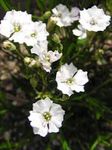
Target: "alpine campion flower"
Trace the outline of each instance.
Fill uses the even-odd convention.
[[[79,70],[81,69],[77,70],[77,69],[73,64],[72,62],[70,65],[66,64],[62,65],[58,72],[57,72],[56,76],[57,88],[62,91],[63,94],[68,94],[66,95],[71,96],[73,93],[73,91],[80,92],[84,92],[84,86],[88,81],[87,72],[85,71]]]
[[[110,16],[105,14],[103,10],[104,9],[100,9],[96,7],[98,6],[94,6],[88,9],[85,9],[81,11],[80,12],[80,17],[79,21],[83,28],[89,31],[96,31],[94,32],[100,31],[104,31],[106,28],[110,23],[109,20],[110,22]]]
[[[72,8],[70,12],[69,10],[65,5],[61,4],[60,4],[58,5],[54,8],[52,9],[53,15],[51,16],[51,20],[52,20],[60,27],[66,26],[70,26],[73,22],[79,19],[79,9],[75,7]]]
[[[78,28],[73,30],[72,30],[74,35],[79,37],[77,38],[79,39],[85,39],[87,36],[86,30],[80,25],[78,25]]]
[[[18,11],[12,10],[13,11],[8,11],[5,16],[1,22],[0,27],[0,34],[1,34],[7,37],[8,38],[10,39],[8,40],[14,40],[14,42],[16,42],[23,43],[24,41],[24,34],[23,27],[27,24],[31,23],[32,22],[31,19],[31,15],[29,14],[27,14],[27,12]]]
[[[39,59],[39,61],[42,65],[43,69],[47,72],[50,72],[51,70],[51,64],[56,61],[60,59],[62,55],[62,53],[59,53],[57,50],[53,51],[42,50],[38,47],[36,45],[31,49],[31,53],[33,53],[37,55],[38,55]]]
[[[62,123],[65,112],[59,104],[52,103],[54,102],[51,100],[47,97],[48,98],[42,99],[38,101],[33,104],[33,109],[34,110],[30,111],[30,116],[28,118],[30,122],[31,120],[31,123],[30,123],[33,128],[33,130],[34,134],[38,134],[42,136],[43,137],[45,137],[48,133],[52,133],[52,132],[56,133],[59,132],[59,129],[62,125]]]
[[[41,21],[37,22],[31,22],[31,23],[26,25],[25,27],[24,25],[23,31],[24,29],[25,39],[25,43],[29,46],[33,46],[41,42],[42,40],[42,42],[46,40],[47,40],[47,36],[50,34],[46,31],[46,24],[45,23],[41,23],[43,22]]]

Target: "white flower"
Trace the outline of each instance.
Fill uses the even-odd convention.
[[[62,65],[60,69],[57,73],[56,76],[57,88],[62,91],[63,94],[68,94],[66,95],[71,96],[73,93],[73,91],[79,92],[81,92],[79,91],[84,92],[84,83],[85,85],[88,81],[87,72],[85,72],[81,70],[77,70],[77,68],[71,63],[70,65],[66,64]]]
[[[70,26],[74,21],[78,20],[79,16],[78,17],[79,11],[79,9],[75,7],[71,9],[71,11],[69,11],[69,10],[65,5],[61,4],[58,5],[54,8],[52,9],[53,15],[51,17],[52,20],[56,22],[56,24],[60,27],[66,26]]]
[[[10,40],[14,40],[16,42],[23,43],[24,41],[24,36],[23,31],[24,33],[23,29],[24,25],[29,24],[31,21],[31,15],[26,13],[26,12],[11,10],[13,11],[8,11],[5,16],[1,22],[0,27],[0,34],[1,34],[9,38],[10,36]]]
[[[33,109],[34,110],[30,111],[30,116],[27,118],[32,122],[30,123],[33,128],[33,130],[34,134],[38,134],[42,136],[43,137],[45,137],[48,133],[52,133],[52,132],[56,133],[59,132],[59,129],[62,125],[62,123],[65,112],[59,104],[52,103],[54,102],[48,98],[44,99],[42,99],[33,104]]]
[[[25,41],[25,43],[29,46],[33,46],[42,41],[43,41],[47,40],[47,36],[50,34],[46,31],[46,24],[41,22],[41,21],[37,22],[30,22],[32,23],[25,25],[27,26],[24,26]]]
[[[42,65],[43,69],[47,72],[50,72],[51,70],[51,64],[56,61],[60,59],[62,55],[62,53],[60,53],[57,51],[52,52],[54,51],[41,50],[38,46],[35,45],[31,50],[31,53],[33,53],[37,55],[38,55],[39,59],[39,61]]]
[[[60,4],[58,5],[53,9],[52,10],[53,14],[51,18],[51,19],[55,21],[57,25],[61,27],[66,26],[70,26],[71,24],[69,15],[69,11],[67,7],[64,5]]]
[[[100,31],[104,31],[106,28],[110,23],[109,20],[110,22],[110,16],[105,14],[103,10],[104,9],[100,9],[95,6],[92,7],[88,9],[85,9],[81,11],[80,12],[80,17],[79,21],[83,28],[84,28],[89,31],[96,31],[94,32]]]
[[[87,37],[87,34],[85,29],[80,25],[78,25],[78,29],[76,29],[72,30],[74,35],[79,37],[77,38],[79,39],[83,39]]]

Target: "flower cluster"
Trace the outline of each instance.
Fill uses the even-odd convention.
[[[43,70],[50,73],[52,68],[52,63],[59,60],[64,54],[58,51],[58,47],[55,51],[53,46],[53,51],[49,49],[49,40],[46,38],[49,34],[46,28],[46,24],[41,21],[33,21],[31,15],[26,12],[12,10],[12,11],[7,12],[0,24],[0,33],[4,36],[10,40],[5,42],[3,47],[8,48],[15,50],[16,46],[12,43],[10,41],[25,45],[26,49],[30,49],[30,53],[31,57],[29,55],[24,58],[24,62],[29,63],[32,68],[34,64],[39,63]],[[57,28],[71,26],[77,19],[79,22],[78,28],[73,30],[73,34],[77,36],[80,40],[87,37],[87,31],[104,31],[109,24],[110,16],[106,15],[103,10],[98,8],[94,6],[88,9],[80,10],[76,7],[72,7],[70,11],[64,4],[60,4],[52,9],[52,14],[49,19],[55,22]],[[65,112],[59,104],[55,104],[47,95],[46,98],[39,100],[33,104],[33,109],[30,113],[28,118],[33,129],[34,134],[38,134],[44,137],[49,133],[54,132],[58,132],[60,127],[61,127]],[[76,68],[73,63],[67,64],[66,62],[64,65],[61,60],[61,65],[56,73],[56,77],[57,89],[63,93],[61,94],[65,94],[71,96],[75,92],[79,93],[85,91],[84,86],[89,81],[88,77],[87,72]],[[34,54],[36,54],[36,60],[34,55]],[[58,44],[61,45],[59,40]]]
[[[50,34],[46,31],[46,24],[41,22],[42,21],[34,22],[32,21],[31,16],[30,14],[27,14],[27,12],[17,11],[14,10],[7,12],[5,16],[1,22],[0,27],[0,33],[8,38],[9,38],[9,40],[20,43],[21,44],[25,43],[25,44],[29,46],[33,46],[37,44],[47,40],[47,36]]]

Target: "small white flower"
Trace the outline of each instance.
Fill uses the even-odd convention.
[[[31,53],[33,53],[37,55],[38,55],[39,59],[39,61],[42,65],[43,69],[47,72],[50,72],[51,70],[51,64],[56,61],[60,59],[62,55],[62,53],[60,53],[57,51],[52,52],[54,51],[46,51],[48,50],[41,51],[41,49],[39,49],[36,45],[31,49]]]
[[[16,42],[23,43],[24,41],[24,36],[23,29],[24,25],[29,24],[31,21],[31,15],[26,13],[26,12],[11,10],[13,11],[8,11],[5,16],[1,22],[0,27],[0,34],[1,34],[9,38],[11,39],[9,40],[14,40]]]
[[[80,25],[78,25],[78,29],[76,29],[72,30],[74,35],[79,37],[77,38],[79,39],[85,39],[87,36],[86,30]]]
[[[65,5],[61,4],[58,5],[54,8],[52,9],[53,15],[51,17],[52,20],[56,22],[56,24],[60,27],[66,26],[70,26],[73,22],[79,19],[79,9],[75,7],[71,9],[71,11],[69,11],[69,10]]]
[[[70,65],[66,64],[62,65],[60,69],[57,73],[56,76],[57,88],[62,91],[63,94],[68,94],[66,95],[71,96],[73,93],[73,91],[80,92],[84,92],[84,83],[85,85],[88,81],[87,72],[85,72],[81,70],[77,70],[77,68],[71,63]]]
[[[80,17],[79,21],[83,28],[84,28],[89,31],[96,31],[94,32],[100,31],[104,31],[106,28],[110,23],[109,20],[110,22],[110,16],[105,14],[103,10],[104,9],[100,9],[95,6],[92,7],[88,9],[85,9],[81,11],[80,12]]]
[[[43,41],[47,40],[47,36],[50,34],[46,31],[46,24],[41,22],[41,21],[37,22],[30,22],[32,23],[25,25],[27,26],[24,26],[25,41],[25,43],[29,46],[33,46],[42,41]]]
[[[48,133],[52,133],[52,132],[56,133],[59,132],[59,129],[62,125],[62,123],[65,112],[59,104],[52,103],[54,102],[48,98],[44,98],[46,99],[42,99],[33,104],[33,109],[34,110],[30,111],[30,116],[28,118],[30,122],[31,120],[31,123],[30,123],[33,128],[33,130],[34,134],[38,134],[43,137],[45,137]]]

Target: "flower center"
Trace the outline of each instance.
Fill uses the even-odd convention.
[[[49,55],[45,55],[45,61],[46,59],[49,63],[50,60],[50,56]]]
[[[71,85],[73,83],[74,79],[72,78],[70,78],[65,82],[69,85]]]
[[[50,121],[52,116],[51,115],[49,112],[45,112],[44,111],[43,116],[46,121]]]
[[[37,34],[35,32],[31,34],[31,37],[35,37]]]
[[[95,25],[96,23],[96,22],[93,18],[90,22],[91,25]]]
[[[63,15],[60,13],[58,13],[58,17],[61,17]]]
[[[19,24],[15,24],[14,26],[14,30],[15,32],[19,32],[21,30],[21,26]]]

